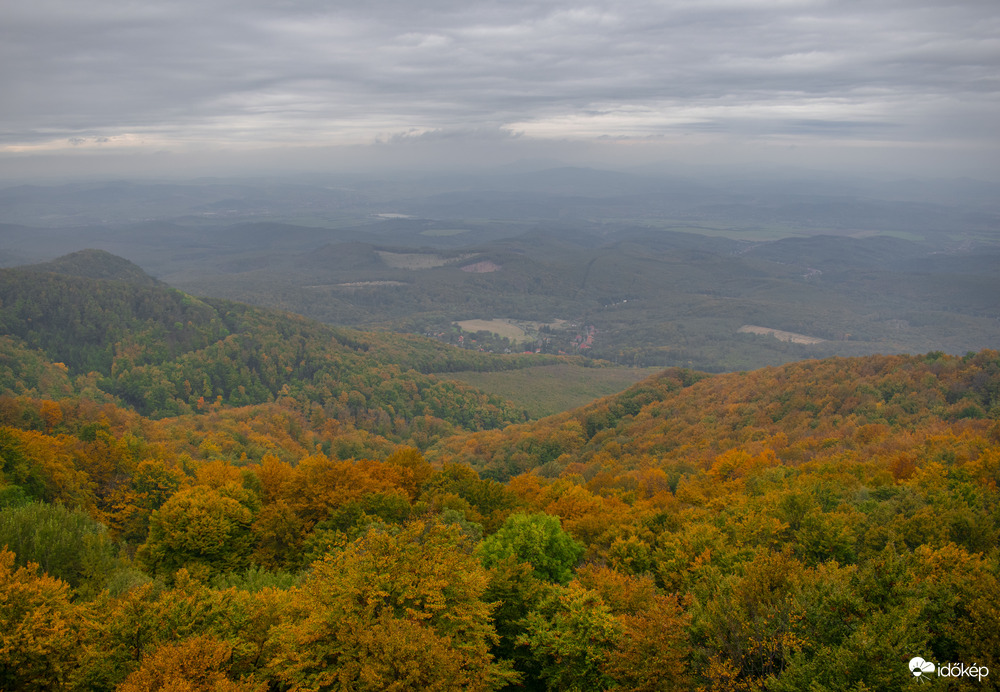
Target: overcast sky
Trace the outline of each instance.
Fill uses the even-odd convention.
[[[1000,3],[996,0],[774,0],[495,0],[3,0],[0,4],[0,173],[7,177],[64,172],[219,173],[229,166],[250,173],[261,167],[318,169],[359,164],[490,164],[532,158],[617,167],[658,162],[752,163],[1000,178]]]

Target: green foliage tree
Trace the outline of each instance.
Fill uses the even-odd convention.
[[[72,510],[62,506],[42,503],[31,503],[0,510],[0,547],[5,546],[16,554],[16,563],[21,566],[34,563],[40,566],[49,576],[63,580],[86,595],[95,595],[114,571],[123,565],[105,527],[80,510]]]
[[[199,577],[207,578],[216,573],[241,570],[249,566],[254,543],[252,528],[254,515],[247,506],[233,497],[245,497],[249,503],[248,493],[240,487],[230,485],[219,490],[197,486],[178,492],[151,516],[149,536],[136,555],[139,560],[152,574],[168,576],[183,566]]]
[[[528,648],[531,656],[538,664],[540,676],[547,690],[580,692],[609,689],[615,686],[615,682],[605,669],[622,634],[622,625],[597,593],[572,580],[567,586],[552,585],[548,596],[544,598],[538,610],[532,612],[525,619],[525,632],[518,638],[517,643]]]
[[[490,580],[483,599],[496,605],[493,615],[498,638],[493,647],[494,656],[499,660],[512,662],[515,670],[521,677],[520,684],[528,689],[540,689],[543,685],[540,674],[541,662],[525,647],[517,645],[519,638],[524,635],[527,616],[538,609],[543,598],[547,596],[549,584],[538,579],[531,565],[511,556],[495,564],[490,570]]]
[[[568,582],[572,574],[572,569],[584,552],[584,547],[563,530],[557,517],[541,513],[532,514],[516,513],[509,517],[496,533],[485,539],[478,549],[479,556],[485,566],[491,567],[510,557],[531,564],[538,578],[563,584]]]

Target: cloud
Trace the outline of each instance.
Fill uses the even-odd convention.
[[[384,140],[378,140],[379,143],[396,145],[403,144],[432,144],[442,142],[454,143],[459,142],[507,142],[521,137],[523,133],[496,127],[480,127],[478,128],[446,128],[427,130],[413,130],[406,132],[396,133]]]
[[[928,145],[952,141],[995,150],[1000,134],[995,116],[1000,110],[1000,20],[992,0],[943,3],[932,0],[788,0],[764,3],[749,0],[505,1],[475,2],[378,0],[340,4],[308,0],[152,0],[125,4],[114,0],[12,0],[0,6],[0,154],[83,139],[116,138],[117,146],[180,151],[215,148],[294,147],[483,138],[608,139],[678,138],[692,133],[764,140],[789,137],[821,144],[837,139]]]

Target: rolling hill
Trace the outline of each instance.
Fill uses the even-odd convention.
[[[525,419],[524,413],[506,402],[457,383],[439,379],[428,373],[452,370],[517,368],[538,362],[536,358],[494,357],[463,351],[425,339],[388,334],[369,334],[326,326],[299,317],[217,300],[200,300],[157,283],[133,266],[105,253],[80,253],[46,265],[0,272],[0,327],[16,349],[35,349],[48,360],[62,364],[70,378],[84,386],[94,387],[144,415],[158,417],[192,413],[210,404],[241,406],[273,403],[283,396],[297,402],[307,414],[319,405],[322,415],[392,439],[408,440],[416,427],[449,430],[454,426],[488,427]],[[96,279],[80,275],[112,277]]]

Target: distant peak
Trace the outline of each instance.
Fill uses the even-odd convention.
[[[126,259],[101,249],[83,249],[46,262],[22,267],[25,269],[93,279],[115,280],[140,285],[150,286],[160,284],[157,280],[147,274],[141,267]]]

